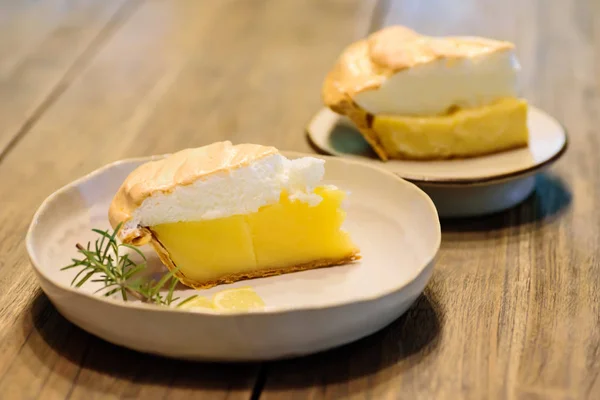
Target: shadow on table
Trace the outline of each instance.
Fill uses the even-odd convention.
[[[264,381],[258,384],[267,386],[269,390],[288,389],[343,383],[363,377],[369,377],[399,364],[405,369],[418,364],[428,357],[437,347],[442,326],[441,315],[433,296],[425,291],[405,314],[384,329],[364,339],[339,348],[316,354],[299,358],[271,362],[266,364]],[[383,373],[378,379],[385,379]]]
[[[80,368],[76,376],[76,385],[91,391],[106,393],[126,390],[127,383],[117,384],[107,382],[106,377],[113,377],[138,384],[148,384],[173,388],[215,390],[243,390],[252,388],[257,378],[259,387],[271,368],[292,367],[291,381],[279,381],[278,385],[289,385],[293,386],[309,384],[311,380],[343,380],[371,374],[420,352],[419,358],[427,355],[436,346],[441,324],[435,306],[427,296],[422,295],[404,315],[384,329],[364,339],[339,348],[305,357],[268,363],[262,371],[259,363],[206,363],[175,360],[136,352],[111,344],[85,332],[64,319],[52,305],[44,294],[38,294],[29,308],[30,322],[24,324],[25,335],[31,333],[27,330],[32,324],[43,340],[29,340],[25,343],[42,364],[53,363],[47,366],[68,380],[74,379],[73,368],[53,368],[56,361],[50,356],[54,351]]]
[[[524,202],[511,209],[498,213],[486,216],[470,218],[446,219],[441,220],[442,229],[444,233],[463,232],[493,232],[515,226],[522,226],[532,224],[537,225],[550,223],[556,220],[568,210],[571,204],[572,196],[568,187],[559,177],[545,173],[536,176],[535,191]]]
[[[55,373],[60,374],[68,381],[76,379],[75,385],[90,393],[112,394],[119,397],[130,391],[140,390],[136,385],[149,385],[174,389],[197,389],[221,391],[251,390],[257,377],[260,364],[242,364],[197,363],[159,357],[137,352],[107,342],[83,331],[62,317],[44,294],[39,294],[32,303],[29,310],[30,321],[43,340],[28,340],[26,344],[39,360]],[[54,351],[80,369],[74,378],[73,368],[56,368],[56,359],[51,356]],[[127,382],[116,384],[113,377]],[[29,322],[23,325],[24,330],[31,326]]]

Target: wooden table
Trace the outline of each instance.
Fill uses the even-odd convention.
[[[569,129],[571,142],[567,155],[552,169],[538,178],[536,194],[512,211],[477,220],[443,221],[443,243],[438,264],[424,295],[407,314],[381,332],[343,348],[300,359],[259,364],[224,365],[181,362],[144,355],[108,344],[78,329],[60,316],[41,292],[30,267],[22,240],[32,214],[43,199],[58,187],[109,162],[127,157],[163,153],[224,139],[271,144],[286,150],[310,151],[302,127],[320,106],[320,83],[342,47],[366,31],[372,3],[355,0],[50,0],[28,1],[0,0],[0,215],[0,398],[169,398],[354,399],[437,398],[600,399],[600,86],[600,3],[594,0],[428,0],[395,1],[390,19],[432,34],[484,34],[516,41],[523,68],[523,92],[530,102],[556,116]]]

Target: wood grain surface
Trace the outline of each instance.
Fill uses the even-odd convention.
[[[285,150],[311,151],[302,132],[304,125],[321,104],[319,92],[322,79],[342,48],[368,28],[373,1],[345,0],[169,0],[45,0],[16,2],[0,0],[0,201],[0,399],[109,398],[419,399],[423,398],[600,399],[600,143],[598,127],[600,104],[600,3],[593,0],[470,0],[392,1],[384,7],[383,23],[402,23],[430,34],[480,34],[511,40],[517,44],[522,66],[523,93],[532,103],[557,117],[570,132],[570,147],[564,159],[537,179],[536,194],[511,211],[485,218],[443,222],[443,244],[433,277],[423,296],[404,316],[377,334],[342,348],[299,359],[258,364],[203,364],[160,359],[113,346],[82,331],[61,317],[41,292],[30,267],[22,240],[34,210],[47,195],[66,183],[109,162],[126,157],[162,153],[223,139],[270,144]]]
[[[74,1],[60,0],[25,1],[0,0],[0,160],[13,143],[26,133],[54,99],[61,94],[77,74],[83,64],[98,48],[120,20],[127,17],[131,5],[121,0],[78,0]]]

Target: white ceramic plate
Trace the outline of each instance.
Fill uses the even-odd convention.
[[[328,349],[359,339],[384,327],[403,314],[423,290],[432,272],[434,261],[441,239],[439,220],[433,204],[426,194],[413,185],[384,170],[342,158],[322,157],[327,160],[325,181],[351,192],[347,205],[348,214],[345,226],[361,250],[363,259],[353,264],[245,281],[201,291],[183,288],[176,293],[183,297],[197,293],[205,295],[233,287],[250,286],[261,296],[267,305],[264,310],[242,313],[222,313],[208,310],[193,311],[153,306],[94,295],[95,286],[87,283],[79,289],[71,288],[70,283],[75,271],[59,271],[75,254],[74,243],[85,243],[94,238],[91,228],[108,229],[107,210],[110,200],[125,177],[136,167],[150,158],[127,160],[109,165],[70,184],[48,197],[35,214],[26,239],[28,252],[41,287],[62,315],[85,330],[110,342],[144,352],[179,358],[228,361],[277,359],[307,354]],[[144,249],[150,260],[151,268],[159,268],[159,263],[151,249]],[[299,153],[283,153],[290,157],[298,157]]]
[[[380,161],[360,134],[346,117],[341,116],[326,108],[321,109],[309,123],[306,129],[309,140],[319,151],[329,154],[357,160],[384,168],[416,184],[432,198],[441,217],[451,217],[474,216],[500,211],[513,206],[524,200],[534,189],[533,175],[550,165],[564,154],[568,144],[567,135],[561,124],[549,115],[530,105],[528,117],[528,122],[530,133],[530,143],[528,147],[485,156],[466,159],[433,161],[390,160],[386,162]]]

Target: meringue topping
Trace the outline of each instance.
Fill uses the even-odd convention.
[[[276,148],[252,144],[233,145],[229,140],[198,148],[183,150],[156,161],[152,161],[138,167],[126,178],[113,199],[109,209],[109,220],[114,229],[121,222],[123,226],[119,233],[120,238],[126,242],[133,242],[150,234],[145,228],[163,223],[212,219],[253,212],[265,205],[277,203],[283,190],[287,191],[292,199],[306,202],[312,205],[320,203],[321,197],[312,192],[324,176],[324,160],[308,157],[290,160],[280,154]]]
[[[350,102],[354,102],[371,114],[414,115],[426,115],[443,114],[455,107],[463,108],[481,106],[505,97],[517,96],[517,73],[520,68],[515,53],[513,43],[477,37],[430,37],[419,34],[403,26],[391,26],[374,33],[367,38],[351,44],[342,54],[337,63],[327,77],[323,89],[324,102],[335,111],[347,114]]]

